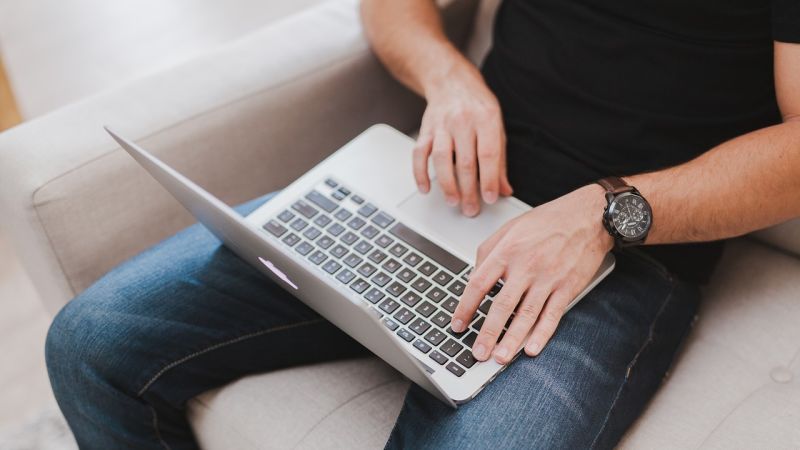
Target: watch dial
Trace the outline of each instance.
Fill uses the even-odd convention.
[[[622,194],[611,205],[610,211],[613,224],[617,231],[627,240],[634,241],[640,239],[649,230],[652,218],[651,215],[651,209],[641,196],[634,194]]]

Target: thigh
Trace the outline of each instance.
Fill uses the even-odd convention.
[[[449,409],[415,386],[410,391],[387,446],[393,448],[611,448],[640,413],[661,382],[682,339],[691,325],[699,298],[698,289],[674,278],[658,263],[633,250],[619,254],[615,271],[564,317],[554,337],[538,357],[530,358],[524,354],[473,400],[456,410]]]
[[[66,306],[55,322],[54,342],[69,342],[71,348],[61,349],[66,358],[76,358],[90,366],[110,384],[125,392],[153,403],[165,404],[179,409],[191,397],[247,374],[324,360],[366,354],[364,348],[227,249],[204,227],[196,224],[116,268]],[[269,198],[265,197],[238,208],[241,213],[249,212]]]

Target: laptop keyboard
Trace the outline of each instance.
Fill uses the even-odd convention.
[[[327,179],[304,197],[263,225],[263,229],[328,274],[361,296],[369,304],[369,309],[405,345],[421,360],[428,359],[426,366],[443,366],[458,378],[478,363],[473,357],[471,348],[485,319],[493,298],[502,286],[499,282],[487,295],[465,332],[455,333],[450,327],[451,318],[465,287],[471,268],[468,264],[417,233],[371,203],[334,180]]]

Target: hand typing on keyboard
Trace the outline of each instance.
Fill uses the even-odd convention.
[[[472,349],[475,359],[485,361],[493,354],[496,361],[502,364],[510,362],[525,338],[525,354],[537,356],[552,336],[567,306],[588,284],[614,243],[600,221],[605,202],[602,189],[598,184],[584,187],[536,208],[508,222],[479,247],[475,269],[472,273],[452,319],[452,328],[458,332],[464,330],[476,310],[485,308],[481,301],[499,279],[504,280],[504,285],[488,309],[488,313]],[[507,331],[503,334],[503,328],[515,312]]]

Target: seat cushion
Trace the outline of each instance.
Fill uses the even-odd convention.
[[[721,264],[708,290],[696,324],[671,374],[644,414],[629,432],[622,443],[623,448],[800,448],[800,273],[800,260],[747,239],[740,239],[729,244]],[[397,373],[380,361],[373,358],[315,365],[248,377],[220,389],[198,397],[191,405],[191,419],[205,449],[295,448],[329,448],[374,449],[383,446],[400,409],[407,384]]]

